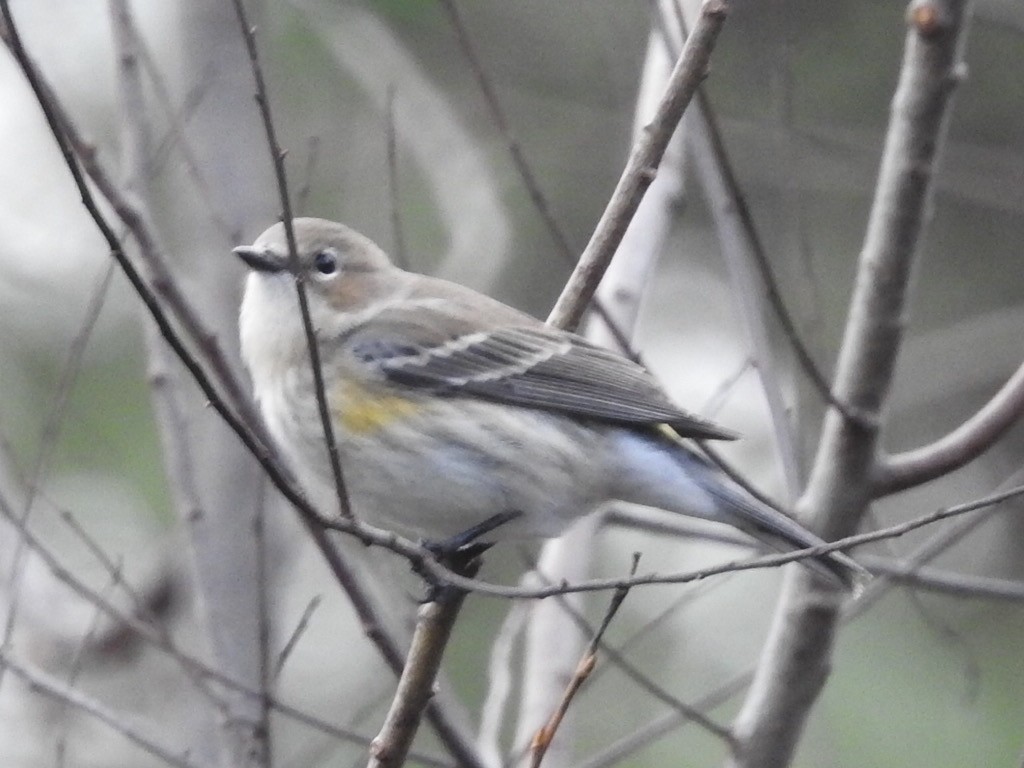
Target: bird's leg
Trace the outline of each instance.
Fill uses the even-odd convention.
[[[521,515],[519,511],[507,511],[496,514],[473,526],[449,538],[438,541],[423,541],[423,547],[431,552],[443,566],[460,575],[473,577],[481,565],[480,556],[493,546],[493,542],[479,542],[479,538]],[[441,599],[448,593],[458,589],[439,580],[421,567],[414,565],[412,569],[427,581],[427,593],[422,602],[426,603]]]
[[[493,546],[493,542],[481,542],[477,540],[503,525],[519,517],[522,513],[518,511],[504,511],[496,514],[469,528],[446,539],[438,541],[423,541],[423,546],[429,550],[443,562],[454,565],[456,560],[465,562],[479,556]]]

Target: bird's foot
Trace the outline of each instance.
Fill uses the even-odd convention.
[[[516,511],[508,511],[498,513],[467,529],[448,538],[437,541],[424,541],[423,546],[430,551],[442,562],[448,565],[448,559],[466,553],[470,553],[470,558],[478,556],[493,546],[493,542],[482,542],[480,539],[505,524],[519,517],[523,513]]]
[[[480,538],[521,515],[519,511],[508,511],[493,515],[481,522],[449,538],[437,541],[428,540],[422,543],[423,547],[431,552],[442,565],[459,575],[471,577],[479,570],[481,556],[493,546],[494,542],[479,541]],[[435,601],[443,591],[450,587],[437,583],[432,579],[428,579],[429,587],[424,602]],[[426,573],[420,573],[426,578]]]

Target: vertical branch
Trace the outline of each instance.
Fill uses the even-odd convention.
[[[206,636],[215,637],[227,627],[231,642],[213,643],[217,664],[255,686],[264,676],[242,672],[260,667],[256,637],[249,631],[254,621],[259,625],[262,615],[235,612],[235,606],[261,605],[264,582],[254,578],[241,594],[236,585],[237,573],[229,575],[220,570],[225,551],[238,548],[234,533],[215,521],[221,516],[208,514],[203,498],[193,449],[200,434],[189,427],[189,396],[183,389],[179,367],[154,322],[144,323],[152,397],[174,506],[191,537],[193,562],[206,611]],[[128,0],[110,0],[110,12],[118,66],[117,72],[123,122],[122,143],[125,197],[134,198],[141,213],[150,221],[150,172],[153,142],[153,133],[140,72],[139,35]],[[228,713],[217,732],[223,765],[265,766],[268,762],[266,711],[259,702],[243,695],[228,696]],[[235,621],[224,622],[228,615],[235,617]],[[159,251],[157,234],[151,233]],[[204,520],[213,522],[209,525],[199,524]],[[150,269],[149,281],[155,277]],[[208,739],[212,734],[199,734]]]
[[[847,535],[855,530],[870,504],[881,421],[902,337],[908,306],[909,285],[919,238],[931,200],[937,155],[948,123],[953,87],[959,79],[959,60],[966,24],[966,0],[916,0],[909,5],[906,44],[879,176],[837,369],[835,396],[868,418],[851,421],[833,407],[828,412],[809,483],[797,507],[805,520],[827,539]],[[737,748],[730,764],[737,768],[788,765],[808,714],[827,677],[841,597],[806,571],[790,570],[754,682],[735,724]]]
[[[410,749],[424,711],[434,692],[434,687],[444,653],[466,594],[463,590],[449,586],[435,587],[435,596],[420,608],[412,641],[393,701],[380,732],[371,744],[368,768],[397,768],[403,765]],[[468,564],[464,571],[467,576],[474,576],[480,564],[478,560]]]

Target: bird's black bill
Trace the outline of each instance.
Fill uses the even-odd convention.
[[[284,271],[286,267],[284,261],[278,258],[271,253],[267,251],[250,246],[240,246],[233,249],[233,253],[243,260],[249,268],[255,271],[273,273]]]

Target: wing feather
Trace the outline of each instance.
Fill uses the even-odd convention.
[[[673,405],[646,369],[630,360],[595,345],[578,336],[539,324],[503,325],[478,331],[450,313],[431,325],[398,309],[380,314],[352,335],[352,348],[358,359],[375,365],[390,381],[407,386],[428,388],[444,396],[471,396],[519,406],[549,410],[605,422],[629,425],[667,424],[682,436],[715,439],[733,439],[736,435]]]

